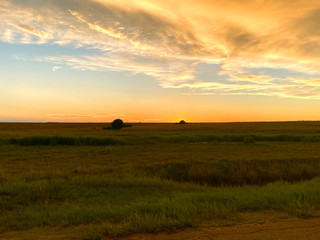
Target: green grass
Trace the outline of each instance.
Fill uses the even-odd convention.
[[[320,142],[320,135],[316,134],[312,135],[277,134],[233,133],[196,133],[192,132],[188,133],[170,132],[172,133],[150,133],[138,135],[134,135],[129,137],[109,136],[106,137],[98,136],[37,136],[17,137],[6,139],[4,138],[0,139],[0,143],[5,144],[7,143],[12,144],[16,144],[24,146],[32,146],[41,145],[54,146],[58,145],[91,146],[102,146],[120,144],[148,144],[171,143],[206,143],[211,142],[215,143],[224,142],[242,142],[246,144],[252,144],[259,141],[264,142],[270,141],[277,142]]]
[[[263,141],[286,142],[320,142],[320,135],[316,134],[310,135],[303,134],[299,135],[293,134],[274,134],[252,133],[196,133],[198,132],[182,133],[177,132],[175,133],[158,133],[146,134],[139,137],[141,138],[137,138],[137,141],[141,140],[140,141],[152,143],[160,143],[158,142],[167,143],[184,143],[207,142],[236,142],[253,143],[257,141]]]
[[[1,184],[0,193],[2,197],[0,201],[0,209],[3,214],[0,220],[0,232],[23,230],[41,226],[52,226],[61,225],[66,226],[84,224],[95,224],[100,233],[88,229],[87,233],[98,240],[104,233],[114,236],[137,232],[151,232],[165,230],[169,231],[186,226],[195,226],[198,222],[200,217],[207,219],[218,217],[225,217],[233,213],[241,211],[282,210],[301,216],[311,216],[315,210],[319,209],[320,193],[320,179],[292,185],[284,182],[279,182],[262,187],[247,186],[234,188],[230,187],[214,188],[192,184],[186,184],[155,178],[130,178],[122,179],[104,176],[84,176],[68,178],[55,177],[48,179],[40,179],[32,181],[14,181]]]
[[[0,124],[0,239],[22,236],[27,239],[37,239],[58,232],[62,235],[51,238],[66,239],[72,235],[72,239],[101,239],[103,235],[117,236],[140,232],[171,231],[190,226],[196,226],[205,220],[230,219],[237,214],[248,211],[277,211],[300,217],[307,217],[317,215],[320,209],[320,149],[319,134],[320,124],[316,122],[297,122],[295,123],[241,123],[219,124],[135,124],[130,128],[119,130],[103,130],[104,124]]]
[[[140,167],[145,170],[150,176],[158,176],[164,179],[170,179],[178,181],[184,181],[217,186],[228,185],[260,185],[281,180],[283,181],[292,182],[307,180],[320,176],[320,162],[319,157],[315,159],[288,159],[290,160],[270,159],[269,161],[261,160],[251,161],[253,160],[243,160],[235,161],[221,160],[210,162],[173,162],[157,164],[151,164],[147,166]]]

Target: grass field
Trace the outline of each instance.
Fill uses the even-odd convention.
[[[106,124],[32,123],[0,123],[0,239],[12,238],[35,239],[45,236],[54,239],[100,239],[105,235],[117,236],[138,232],[172,231],[184,227],[195,226],[204,221],[222,219],[234,219],[238,213],[250,211],[276,211],[299,217],[307,217],[319,214],[320,204],[320,122],[268,122],[260,123],[164,124],[135,124],[131,127],[118,130],[105,130]]]

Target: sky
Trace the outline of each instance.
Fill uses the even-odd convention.
[[[175,122],[183,119],[188,122],[280,121],[320,120],[320,56],[320,0],[314,0],[117,0],[0,0],[0,121],[53,122],[109,122],[119,117],[127,122]]]

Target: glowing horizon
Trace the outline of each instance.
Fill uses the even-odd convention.
[[[243,1],[203,0],[154,1],[150,0],[67,0],[63,1],[47,0],[0,0],[0,64],[0,121],[81,122],[109,122],[116,118],[120,118],[127,122],[176,122],[183,119],[188,122],[292,121],[303,120],[320,120],[320,113],[316,112],[320,97],[320,2],[316,0],[267,0],[247,0]]]

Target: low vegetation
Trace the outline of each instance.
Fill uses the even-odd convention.
[[[170,179],[181,182],[192,182],[202,184],[217,186],[232,186],[255,185],[262,185],[273,182],[278,181],[295,182],[305,180],[309,180],[315,177],[320,177],[320,158],[313,158],[309,159],[271,159],[267,161],[265,160],[240,160],[236,161],[232,160],[219,160],[208,162],[173,162],[157,164],[152,164],[140,167],[145,170],[150,176],[158,176],[163,179]]]
[[[311,135],[303,134],[298,135],[294,134],[274,134],[252,133],[220,133],[222,132],[214,133],[199,133],[195,132],[187,133],[179,133],[163,133],[147,134],[141,137],[148,138],[155,141],[167,143],[171,143],[206,142],[236,142],[253,143],[258,141],[263,142],[269,141],[276,142],[320,142],[320,134],[314,134]]]
[[[137,232],[156,232],[165,230],[169,231],[186,226],[195,226],[202,219],[223,218],[240,211],[281,210],[303,217],[310,216],[319,208],[320,194],[320,178],[308,182],[291,185],[287,183],[280,182],[262,187],[246,186],[239,188],[214,188],[190,184],[183,184],[168,180],[161,180],[157,178],[146,178],[132,177],[121,179],[112,177],[91,175],[66,178],[56,177],[48,179],[38,179],[30,181],[21,180],[2,183],[0,191],[2,197],[0,201],[0,209],[4,213],[0,219],[0,232],[24,230],[42,226],[52,226],[61,225],[65,227],[82,224],[85,230],[82,237],[86,239],[99,239],[106,234],[115,236]]]
[[[46,145],[48,146],[65,145],[82,146],[86,145],[87,146],[104,146],[109,145],[120,144],[123,142],[122,141],[113,137],[93,137],[75,136],[77,137],[69,136],[29,136],[31,137],[15,138],[11,138],[9,141],[10,144],[16,144],[24,146]]]
[[[296,122],[289,130],[283,125],[257,124],[253,127],[230,124],[223,125],[209,124],[173,124],[161,125],[135,124],[128,129],[104,131],[101,124],[9,124],[0,125],[0,238],[4,239],[15,238],[34,239],[47,237],[50,231],[53,239],[100,239],[105,235],[116,236],[139,232],[171,231],[188,226],[195,226],[205,220],[234,218],[239,212],[272,210],[300,217],[318,216],[320,209],[320,147],[319,134],[320,124],[305,122]]]
[[[320,135],[294,135],[272,134],[223,134],[219,133],[213,134],[183,133],[166,133],[148,134],[150,133],[136,136],[132,136],[129,138],[122,137],[121,139],[118,137],[84,136],[32,136],[16,138],[10,138],[7,142],[11,144],[17,144],[26,146],[41,145],[49,145],[53,146],[58,145],[72,145],[79,146],[83,145],[92,146],[97,146],[119,144],[138,144],[175,143],[208,143],[231,142],[241,142],[247,144],[252,144],[256,142],[269,142],[267,141],[276,142],[320,142]],[[5,143],[6,139],[0,139],[0,142]]]

